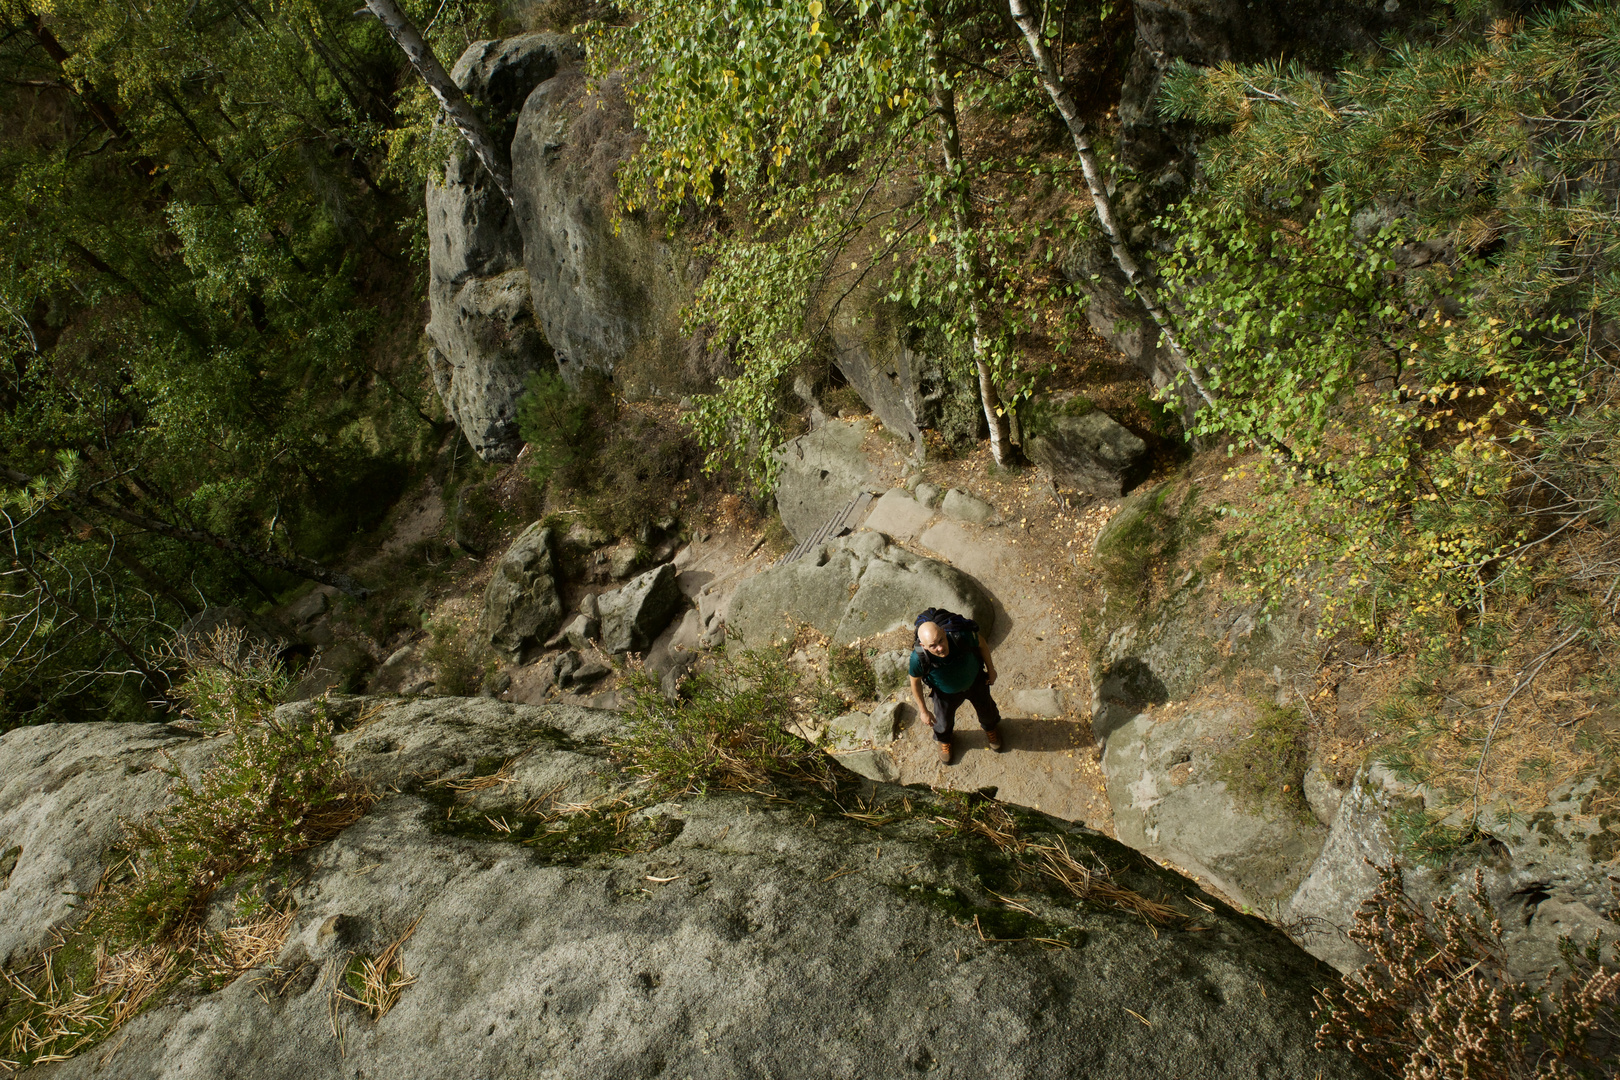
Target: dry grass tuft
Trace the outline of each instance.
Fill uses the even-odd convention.
[[[83,992],[58,977],[58,958],[68,939],[60,936],[35,967],[18,974],[0,969],[0,977],[30,1012],[12,1028],[6,1048],[9,1058],[0,1059],[0,1068],[17,1070],[26,1058],[29,1065],[65,1060],[133,1018],[157,993],[177,978],[228,979],[273,960],[283,946],[297,912],[291,908],[231,926],[203,943],[194,935],[113,951],[103,939],[95,944],[92,985]]]
[[[276,958],[285,942],[296,914],[296,909],[290,907],[284,911],[272,910],[255,919],[231,926],[209,940],[194,969],[197,973],[212,979],[230,980],[250,970],[267,965]]]
[[[147,945],[108,954],[104,943],[97,946],[96,959],[96,984],[91,993],[106,997],[110,1014],[110,1029],[133,1017],[150,997],[181,969],[180,956],[176,949],[164,944]]]
[[[416,976],[405,971],[398,956],[401,947],[411,937],[421,919],[419,915],[400,936],[392,942],[376,957],[357,956],[351,962],[343,980],[354,993],[345,992],[341,983],[335,992],[335,997],[363,1006],[374,1022],[385,1016],[398,1001],[404,989],[416,981]]]
[[[183,970],[179,953],[171,944],[156,944],[109,953],[103,943],[96,946],[93,984],[87,992],[57,978],[56,957],[66,942],[60,936],[35,968],[22,974],[43,977],[43,986],[33,986],[8,970],[0,970],[0,978],[29,1007],[29,1015],[20,1019],[11,1030],[6,1048],[10,1058],[0,1061],[7,1070],[19,1070],[25,1057],[29,1065],[65,1060],[133,1017],[154,994]]]
[[[1115,882],[1105,866],[1088,867],[1074,857],[1061,837],[1048,844],[1031,843],[1019,835],[1016,821],[1004,807],[992,802],[971,807],[968,816],[960,818],[935,817],[935,822],[953,829],[966,829],[986,837],[999,849],[1015,856],[1019,869],[1048,877],[1078,899],[1103,903],[1159,924],[1185,921],[1188,917],[1166,904],[1152,900]],[[1012,903],[998,896],[1005,903]]]
[[[504,761],[498,770],[488,775],[451,779],[446,778],[433,781],[430,786],[444,787],[457,794],[468,794],[487,790],[494,787],[513,783],[515,779],[514,772],[515,758]]]
[[[1051,845],[1027,845],[1024,851],[1039,857],[1037,869],[1056,881],[1077,898],[1106,904],[1139,916],[1153,923],[1165,924],[1185,920],[1186,916],[1169,905],[1154,901],[1116,883],[1105,868],[1085,866],[1073,857],[1063,840],[1059,838]]]

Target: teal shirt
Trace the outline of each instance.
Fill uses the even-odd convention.
[[[982,661],[977,634],[971,631],[962,633],[946,633],[946,639],[950,646],[949,655],[943,658],[933,656],[920,649],[914,649],[910,659],[910,676],[922,679],[934,688],[945,693],[960,693],[968,689],[978,677],[982,669]],[[928,656],[930,668],[924,673],[923,657]]]

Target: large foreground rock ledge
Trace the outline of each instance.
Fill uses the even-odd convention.
[[[388,793],[363,821],[304,857],[288,878],[298,915],[274,969],[251,972],[213,994],[182,988],[80,1057],[35,1068],[33,1076],[290,1080],[391,1076],[420,1078],[899,1077],[924,1072],[967,1078],[1359,1078],[1355,1065],[1312,1049],[1311,995],[1332,973],[1265,924],[1214,903],[1199,932],[1152,927],[1110,908],[1063,903],[1007,876],[1010,867],[981,837],[948,837],[931,819],[947,811],[927,792],[846,779],[843,787],[689,798],[634,812],[595,851],[515,843],[445,826],[447,789],[428,784],[509,759],[511,780],[469,796],[494,820],[517,820],[529,799],[610,801],[630,790],[604,749],[618,718],[577,708],[515,706],[485,699],[340,701],[336,711],[358,727],[339,739],[354,769]],[[1037,815],[1023,816],[1027,832],[1054,831],[1082,861],[1107,863],[1122,884],[1181,905],[1196,887],[1105,837]],[[375,955],[419,919],[400,956],[416,980],[379,1022],[333,997],[334,982],[352,955]],[[1074,948],[982,939],[973,919],[1004,914],[990,887],[1027,902],[1047,925],[1065,924]],[[0,771],[14,796],[53,779],[35,732],[0,737]],[[122,764],[139,771],[159,757],[152,731],[125,740]],[[50,734],[65,742],[99,738],[116,725],[76,725]],[[872,826],[840,814],[860,796],[878,816]],[[101,793],[127,782],[124,768],[96,772]],[[101,756],[120,757],[109,737]]]

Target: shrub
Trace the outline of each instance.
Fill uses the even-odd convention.
[[[434,670],[435,691],[440,696],[469,697],[477,694],[487,673],[485,664],[465,635],[452,623],[438,623],[432,627],[430,644],[424,649],[423,658]]]
[[[1347,979],[1342,992],[1324,991],[1318,998],[1318,1047],[1342,1046],[1386,1075],[1412,1080],[1567,1080],[1612,1076],[1612,1053],[1620,1036],[1620,973],[1612,940],[1606,965],[1603,942],[1596,938],[1582,948],[1566,937],[1560,941],[1564,970],[1552,972],[1538,987],[1515,979],[1505,970],[1502,927],[1485,895],[1482,876],[1477,870],[1467,912],[1452,896],[1432,903],[1427,911],[1407,896],[1399,872],[1392,866],[1380,868],[1381,886],[1359,909],[1350,937],[1369,951],[1372,961]]]
[[[1216,758],[1216,771],[1238,803],[1254,814],[1269,810],[1289,814],[1302,819],[1310,817],[1309,807],[1303,796],[1303,775],[1310,762],[1306,723],[1298,710],[1283,708],[1264,700],[1257,702],[1258,714],[1250,733]]]
[[[828,673],[834,685],[843,690],[855,701],[870,701],[877,697],[875,673],[869,660],[860,649],[847,646],[830,646],[828,657]]]
[[[309,722],[295,726],[277,723],[269,712],[216,714],[213,719],[232,742],[224,757],[194,784],[173,769],[175,803],[148,820],[126,822],[133,867],[133,878],[117,887],[94,920],[122,944],[143,944],[171,938],[191,928],[211,894],[235,874],[326,841],[363,815],[375,799],[361,783],[347,774],[333,745],[331,722],[319,707]]]
[[[114,888],[92,918],[117,940],[137,945],[159,942],[190,926],[209,896],[232,875],[324,841],[361,816],[374,800],[361,784],[346,773],[332,743],[332,724],[320,707],[306,724],[288,725],[277,721],[272,712],[291,680],[274,655],[274,646],[256,642],[235,628],[223,628],[206,640],[178,643],[170,652],[189,661],[190,670],[174,691],[186,715],[203,729],[231,740],[226,753],[194,783],[172,768],[174,804],[142,821],[125,821],[133,874]]]
[[[807,714],[812,707],[798,674],[790,667],[785,649],[774,648],[717,655],[684,681],[676,701],[663,695],[656,676],[634,666],[623,685],[632,700],[625,714],[628,732],[615,746],[616,756],[661,796],[705,792],[711,787],[749,789],[768,784],[773,776],[825,777],[826,761],[814,745],[788,731],[788,725]]]
[[[648,522],[668,516],[671,497],[686,471],[693,448],[671,425],[622,407],[605,382],[594,382],[577,391],[570,390],[557,375],[544,373],[532,378],[518,408],[519,428],[533,455],[528,477],[537,484],[549,484],[553,494],[572,496],[587,523],[617,536],[632,535]]]
[[[159,653],[160,661],[171,661],[185,668],[186,675],[171,693],[183,716],[195,722],[208,734],[234,730],[284,699],[293,682],[278,656],[282,643],[265,641],[238,626],[222,625],[209,634],[177,639]]]

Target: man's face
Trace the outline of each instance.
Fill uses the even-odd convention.
[[[948,638],[936,623],[928,622],[918,628],[918,637],[920,646],[929,653],[939,657],[949,656],[950,648]]]

